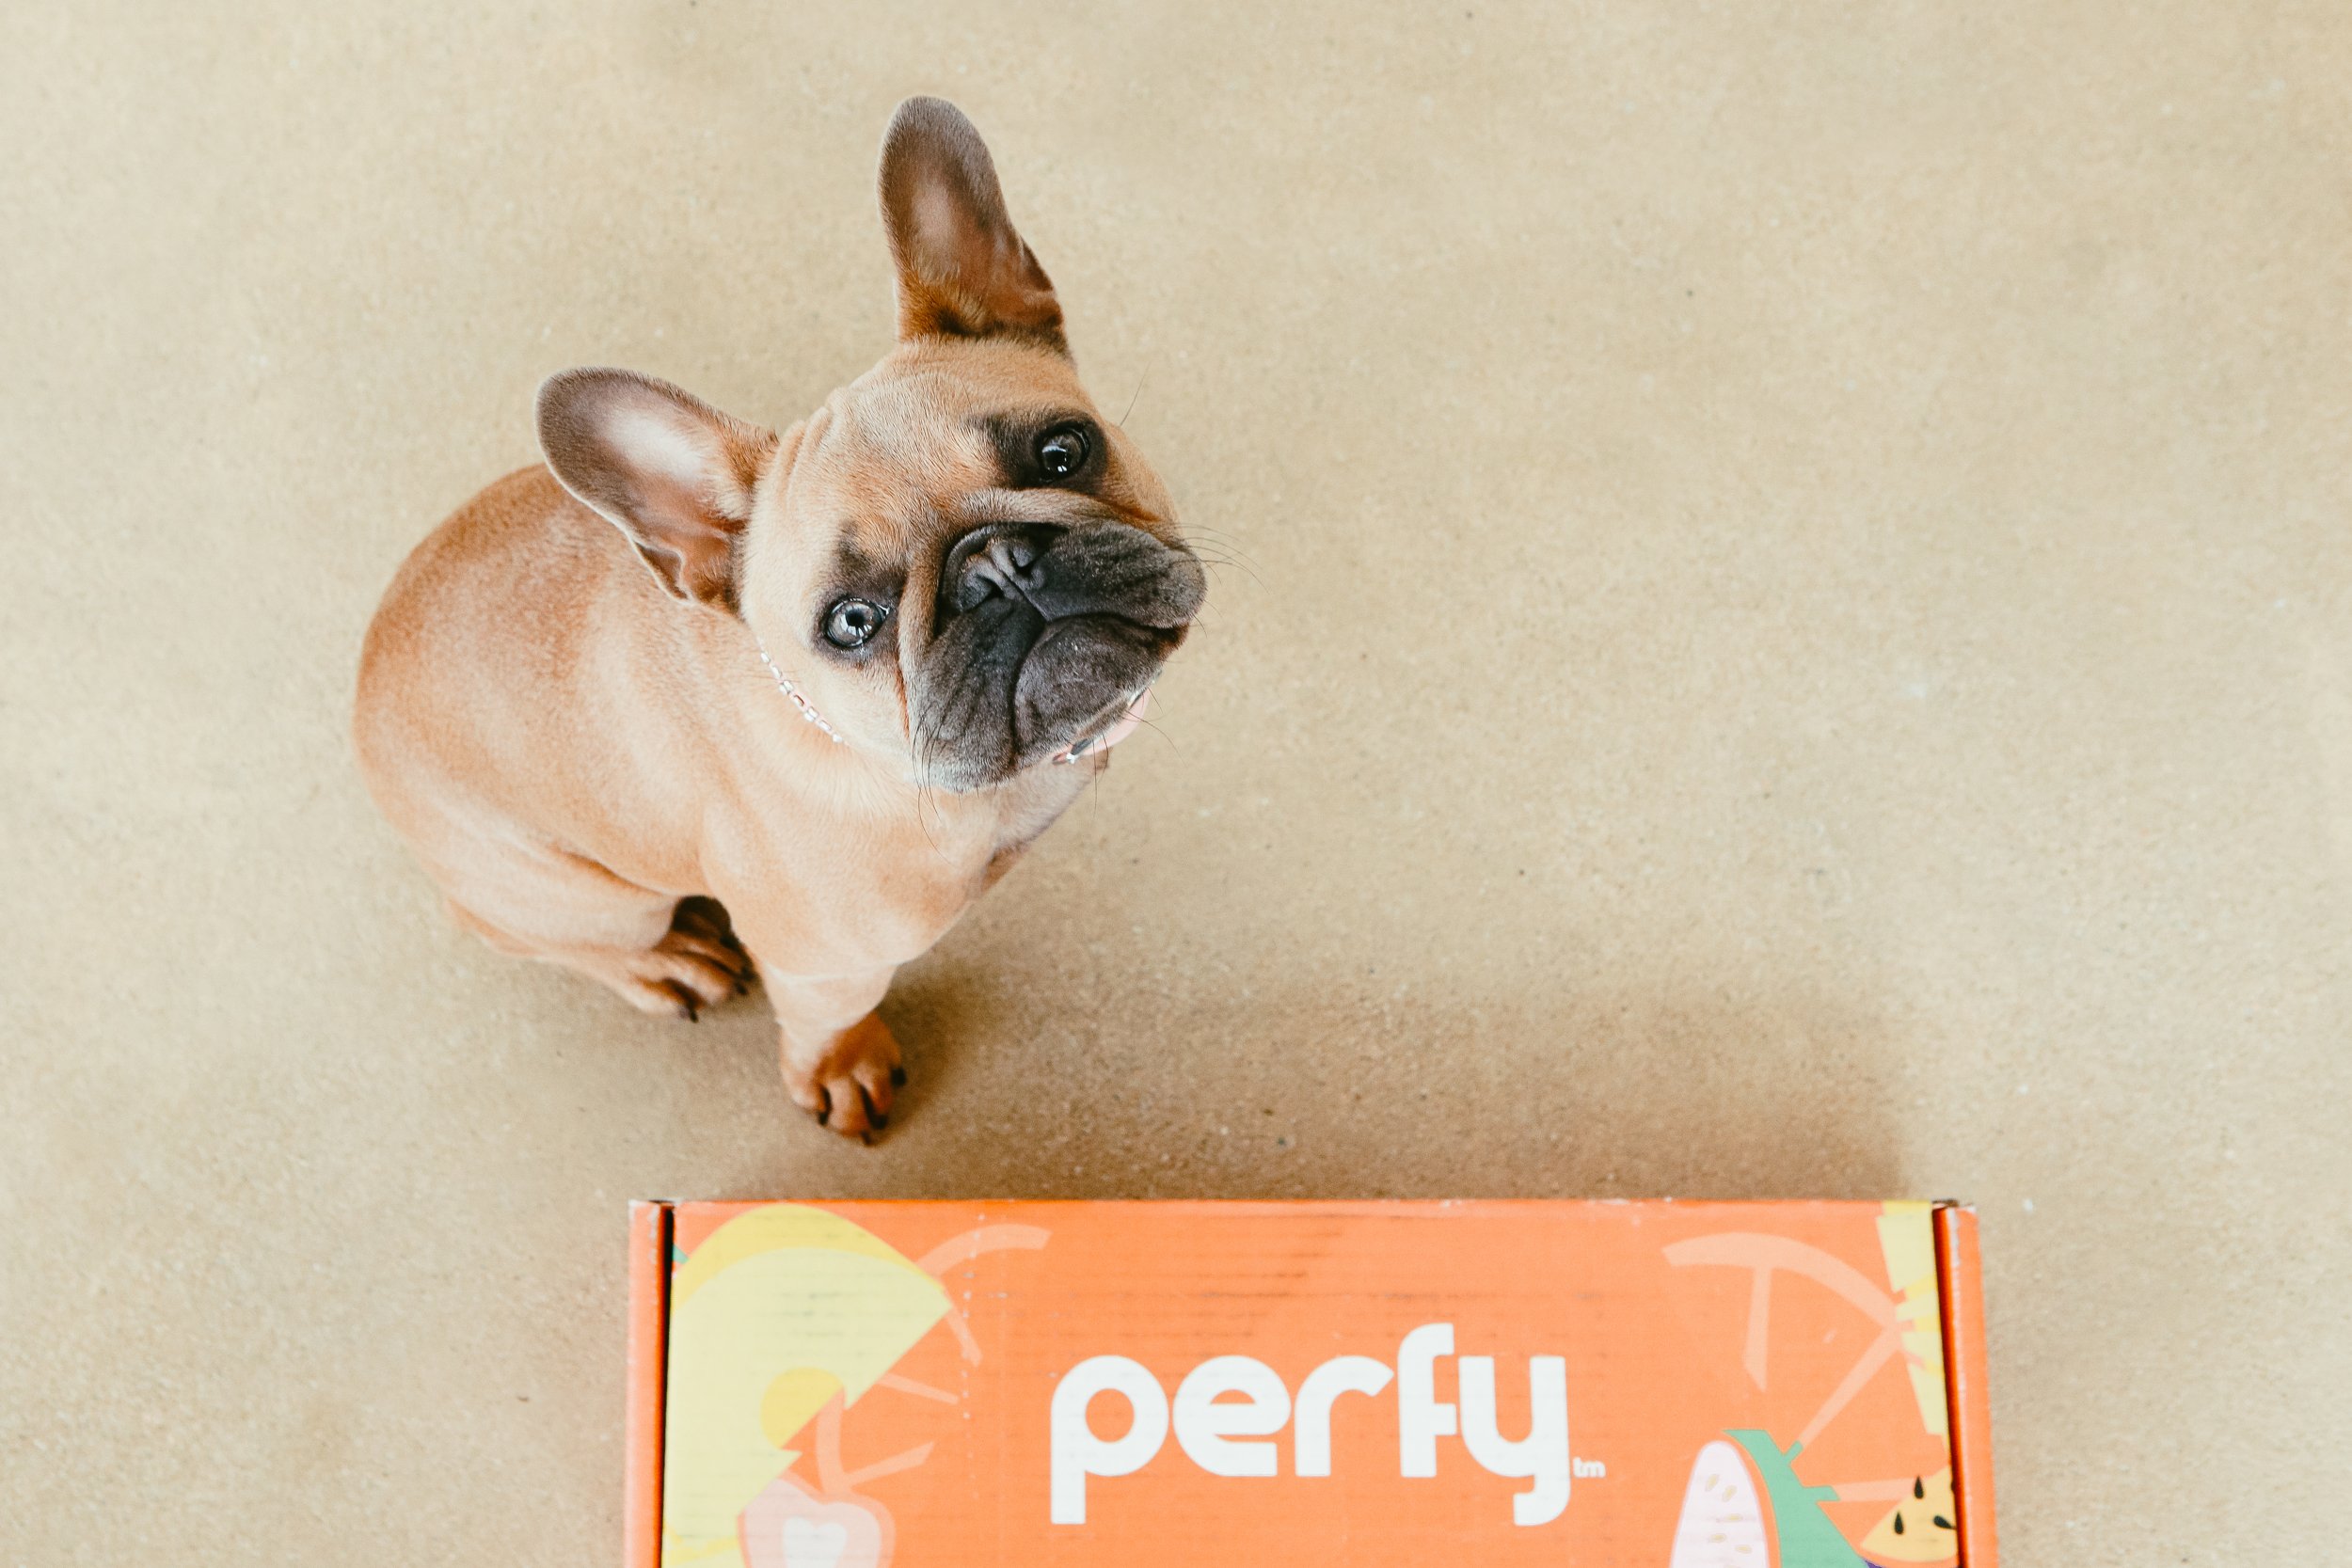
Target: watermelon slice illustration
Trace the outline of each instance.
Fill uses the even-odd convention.
[[[1958,1562],[1958,1537],[1953,1524],[1957,1517],[1951,1469],[1947,1466],[1932,1475],[1915,1479],[1911,1495],[1901,1499],[1864,1538],[1859,1546],[1867,1560],[1880,1568],[1950,1568]]]

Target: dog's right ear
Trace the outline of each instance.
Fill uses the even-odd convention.
[[[569,492],[621,529],[672,596],[732,610],[737,607],[735,545],[751,515],[754,487],[778,439],[772,432],[731,418],[669,383],[627,371],[588,368],[562,372],[543,384],[537,398],[538,435],[550,469]]]
[[[973,122],[951,103],[938,98],[914,97],[899,104],[886,132],[881,159],[880,194],[887,237],[897,268],[899,338],[1016,336],[1067,356],[1060,307],[1048,276],[1010,221],[990,153]]]

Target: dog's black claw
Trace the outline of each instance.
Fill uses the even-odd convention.
[[[890,1078],[894,1086],[904,1086],[908,1081],[906,1070],[901,1067],[895,1067],[891,1069]]]
[[[889,1125],[889,1117],[887,1113],[876,1114],[872,1118],[872,1125],[876,1131],[886,1130]]]

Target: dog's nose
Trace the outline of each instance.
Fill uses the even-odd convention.
[[[959,538],[947,554],[942,579],[945,594],[957,611],[969,611],[993,595],[1025,600],[1043,589],[1045,573],[1040,560],[1048,545],[1063,530],[1044,524],[993,523],[973,530]]]

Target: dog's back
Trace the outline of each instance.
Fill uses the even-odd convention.
[[[644,642],[673,621],[642,612],[661,595],[617,531],[568,495],[542,465],[497,480],[434,531],[404,562],[369,628],[361,656],[353,734],[361,770],[377,803],[415,846],[459,907],[494,926],[525,913],[499,909],[497,863],[522,854],[536,860],[585,852],[633,879],[691,892],[691,873],[663,864],[657,847],[691,840],[660,819],[688,810],[658,786],[664,770],[628,767],[629,754],[686,744],[674,713],[646,690],[678,677]],[[614,664],[635,667],[638,679],[611,680]]]

